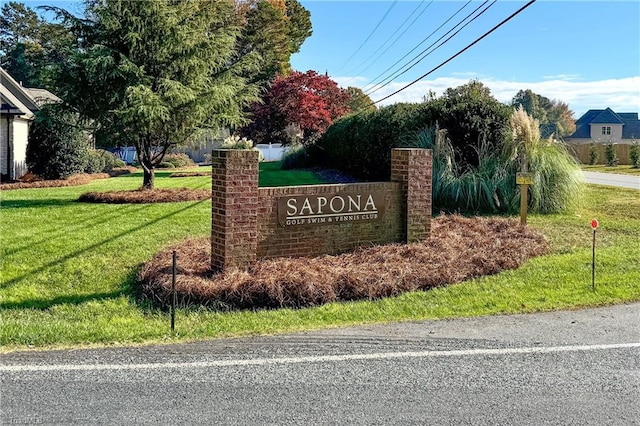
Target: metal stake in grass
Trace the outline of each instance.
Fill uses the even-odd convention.
[[[177,259],[177,255],[176,251],[173,251],[172,279],[172,286],[171,309],[171,331],[173,335],[175,332],[175,315],[177,298],[176,291],[176,279]]]
[[[597,219],[592,219],[591,224],[593,231],[592,255],[592,291],[595,291],[595,251],[596,235],[596,231],[598,227],[598,223]]]

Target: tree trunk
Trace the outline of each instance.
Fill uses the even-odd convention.
[[[148,166],[143,164],[143,172],[144,170],[143,178],[143,182],[142,189],[145,190],[149,190],[154,189],[155,177],[155,171],[153,167],[154,166]]]

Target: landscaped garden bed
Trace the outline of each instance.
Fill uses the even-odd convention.
[[[521,226],[517,220],[497,218],[467,218],[457,215],[437,217],[432,223],[432,236],[425,241],[408,245],[396,244],[363,248],[337,256],[328,255],[312,258],[283,258],[258,261],[249,273],[236,270],[219,273],[212,271],[210,265],[210,238],[189,239],[163,250],[142,267],[139,275],[143,296],[157,305],[165,307],[171,303],[172,291],[172,254],[175,249],[178,257],[177,299],[181,306],[206,306],[220,309],[295,308],[315,306],[331,302],[364,299],[378,299],[416,290],[423,290],[460,282],[471,278],[495,274],[505,270],[517,268],[529,258],[543,254],[547,251],[547,242],[540,233],[531,228]]]
[[[79,197],[79,201],[84,202],[118,204],[131,204],[173,202],[198,201],[211,198],[211,189],[173,188],[155,188],[153,189],[143,189],[127,191],[91,192],[83,194]]]

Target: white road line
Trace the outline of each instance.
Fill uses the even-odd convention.
[[[424,358],[457,357],[487,355],[538,354],[569,352],[578,352],[635,348],[640,348],[640,342],[632,343],[570,346],[479,349],[439,351],[421,351],[342,355],[335,355],[281,358],[264,358],[240,360],[224,360],[182,363],[105,364],[69,364],[47,365],[16,365],[0,366],[0,372],[38,372],[71,371],[129,370],[142,370],[192,368],[226,367],[233,366],[255,366],[281,364],[287,364],[337,362],[356,360],[376,360],[402,358]]]

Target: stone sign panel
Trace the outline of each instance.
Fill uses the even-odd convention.
[[[377,221],[382,217],[385,203],[385,196],[383,192],[376,191],[357,193],[341,193],[330,195],[310,195],[279,197],[278,202],[278,223],[284,227],[308,225],[324,225],[362,221]]]

